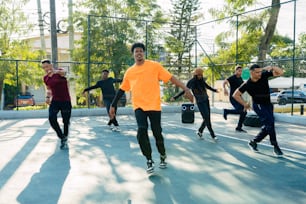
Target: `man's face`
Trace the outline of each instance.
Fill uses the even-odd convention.
[[[256,68],[250,72],[251,76],[251,78],[257,80],[261,78],[262,72],[262,68]]]
[[[44,72],[48,73],[52,72],[53,66],[52,68],[52,64],[47,63],[43,63],[42,66],[42,68],[46,71]]]
[[[235,74],[237,77],[241,77],[242,73],[242,68],[237,68],[235,72]]]
[[[196,76],[198,80],[204,79],[203,78],[203,74],[197,74]]]
[[[102,72],[102,79],[107,79],[109,74],[108,72]]]
[[[133,55],[136,62],[138,61],[139,62],[144,60],[144,50],[141,48],[136,47],[133,52]]]

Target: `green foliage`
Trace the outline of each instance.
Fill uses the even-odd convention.
[[[24,5],[30,0],[22,0],[18,1],[11,0],[1,1],[0,8],[1,17],[0,28],[0,44],[1,58],[6,59],[26,59],[24,60],[36,59],[41,54],[37,52],[31,52],[26,42],[17,39],[21,36],[33,28],[32,24],[28,23],[26,15],[22,12]],[[18,67],[19,84],[31,84],[38,85],[37,74],[31,74],[34,73],[40,73],[41,69],[34,63],[23,63],[19,61],[14,62],[6,60],[0,60],[0,98],[3,87],[4,82],[9,85],[16,85],[17,71]],[[26,30],[21,28],[26,26],[28,29]],[[23,24],[23,26],[19,25]]]
[[[279,0],[270,0],[271,4],[278,5],[268,9],[258,10],[256,13],[252,12],[243,13],[246,11],[251,10],[250,7],[258,3],[256,0],[243,0],[239,1],[231,0],[225,0],[225,6],[222,8],[214,9],[210,9],[210,13],[216,18],[220,19],[223,18],[230,23],[232,29],[220,33],[215,39],[216,43],[221,49],[214,56],[210,56],[215,66],[209,66],[210,61],[207,57],[202,60],[202,64],[208,65],[208,69],[220,71],[216,67],[222,67],[220,75],[222,79],[231,74],[235,65],[238,64],[245,66],[250,62],[258,61],[260,64],[264,59],[266,64],[272,63],[273,60],[278,59],[282,59],[292,57],[292,41],[290,38],[274,34],[276,24],[279,10]],[[236,41],[230,40],[235,39],[237,30],[238,28],[238,33],[239,39],[236,39],[238,42],[238,53],[236,53],[237,45]],[[219,73],[215,72],[213,76],[217,77]],[[266,56],[267,58],[270,60],[266,60]]]
[[[176,92],[176,88],[170,83],[166,83],[165,85],[164,83],[163,94],[163,101],[168,102],[170,102],[170,98],[177,94]]]
[[[170,64],[172,66],[177,67],[177,75],[180,75],[184,70],[182,69],[188,69],[192,66],[191,63],[191,58],[190,53],[193,46],[196,41],[196,35],[195,37],[196,30],[196,26],[194,26],[201,17],[202,16],[196,12],[199,8],[199,0],[177,0],[172,2],[172,6],[173,6],[172,10],[171,21],[176,23],[171,25],[171,29],[169,34],[166,38],[166,44],[165,46],[168,53],[172,53],[167,57],[167,64]]]
[[[156,0],[152,1],[137,0],[129,1],[118,0],[118,1],[107,0],[103,1],[93,0],[86,0],[81,4],[79,8],[75,13],[75,17],[78,27],[75,29],[83,32],[82,39],[78,42],[78,46],[73,52],[73,59],[85,61],[90,61],[89,65],[83,64],[77,65],[73,67],[73,71],[78,76],[76,80],[78,85],[77,89],[80,94],[85,87],[93,85],[96,81],[100,79],[102,69],[108,69],[114,72],[114,78],[122,78],[126,69],[133,64],[133,59],[130,50],[131,44],[137,41],[147,43],[147,52],[150,57],[158,58],[158,49],[155,48],[159,38],[157,30],[165,20],[163,18],[159,7],[156,3]],[[84,102],[84,97],[80,96],[80,100]],[[83,12],[82,8],[86,8],[86,12]],[[90,77],[88,80],[88,74]]]
[[[213,14],[211,15],[217,18],[225,18],[231,16],[233,16],[239,13],[245,12],[248,7],[251,6],[256,2],[258,1],[254,0],[238,0],[240,1],[234,0],[224,0],[224,1],[226,5],[222,8],[213,8],[209,9],[209,13]]]
[[[39,106],[32,106],[18,107],[18,110],[21,111],[37,110],[43,110],[48,109],[48,105],[41,105]],[[17,107],[16,107],[12,110],[17,110]]]
[[[29,30],[22,30],[20,26],[21,22],[27,22],[27,19],[25,15],[22,11],[23,6],[28,2],[30,1],[28,0],[21,0],[17,1],[13,0],[6,0],[0,2],[0,12],[1,16],[0,29],[0,47],[2,54],[2,55],[6,55],[11,49],[10,48],[10,44],[12,41],[12,37],[18,37],[19,34],[23,34]],[[27,24],[28,28],[31,29],[32,25]]]
[[[212,64],[207,57],[203,57],[201,63],[202,66],[207,66],[208,67],[205,72],[205,76],[207,76],[209,82],[218,79],[223,79],[227,77],[233,73],[234,67],[236,65],[235,61],[236,57],[239,65],[246,66],[246,64],[252,60],[252,58],[256,57],[258,50],[258,46],[257,42],[261,35],[260,30],[251,34],[244,33],[238,41],[238,53],[236,53],[236,42],[229,43],[223,45],[223,49],[219,49],[215,55],[210,57],[214,64]],[[213,75],[214,79],[211,78]]]

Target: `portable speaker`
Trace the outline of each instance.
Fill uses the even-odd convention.
[[[181,109],[182,107],[181,114],[182,123],[194,123],[194,108],[195,110],[194,104],[182,104]]]

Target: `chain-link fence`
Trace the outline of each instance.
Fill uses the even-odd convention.
[[[192,77],[192,70],[199,65],[205,69],[205,76],[211,85],[222,90],[221,82],[232,73],[235,65],[241,63],[245,68],[258,61],[253,43],[252,38],[248,38],[246,30],[242,27],[242,23],[251,15],[255,16],[271,8],[268,4],[262,7],[221,19],[200,23],[196,25],[190,25],[189,37],[187,49],[179,56],[169,52],[169,42],[167,47],[167,42],[176,26],[182,26],[175,23],[163,22],[141,21],[101,16],[88,16],[88,29],[85,35],[88,39],[83,56],[84,61],[59,61],[58,66],[67,69],[72,101],[75,107],[88,107],[103,106],[101,90],[93,90],[88,97],[82,94],[83,89],[94,84],[100,79],[102,69],[112,70],[111,77],[122,78],[126,69],[134,62],[128,48],[135,40],[145,43],[147,48],[146,57],[160,62],[171,72],[185,82]],[[276,36],[283,36],[282,40],[287,43],[286,45],[273,41],[266,59],[262,62],[263,66],[272,64],[281,67],[285,70],[285,77],[282,82],[288,85],[279,87],[273,87],[271,91],[278,92],[285,89],[303,89],[303,82],[305,85],[306,64],[305,47],[299,38],[306,31],[302,24],[303,13],[295,12],[299,4],[306,5],[300,1],[287,1],[282,3],[276,31]],[[39,61],[0,59],[1,67],[6,67],[0,72],[6,72],[2,88],[1,107],[8,110],[19,105],[16,101],[20,95],[33,95],[36,105],[41,105],[44,109],[45,90],[42,80],[44,74]],[[177,90],[170,85],[162,85],[165,103]],[[221,91],[217,94],[211,95],[212,104],[216,102],[229,102]],[[220,61],[221,51],[233,49],[232,54],[224,61]],[[126,28],[125,23],[134,28],[128,35],[123,32]],[[228,36],[225,41],[220,41],[220,32]],[[254,52],[251,58],[245,54],[250,54],[251,47]],[[94,32],[98,26],[102,28],[98,33]],[[130,98],[129,94],[127,97],[129,106]],[[98,36],[104,36],[103,40]],[[120,85],[116,84],[116,89]]]

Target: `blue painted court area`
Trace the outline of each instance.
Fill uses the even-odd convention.
[[[248,147],[246,142],[259,132],[259,128],[245,127],[248,133],[238,133],[234,130],[238,117],[230,116],[226,122],[220,114],[212,114],[212,125],[219,139],[217,143],[211,140],[207,132],[204,132],[204,140],[199,140],[195,134],[196,128],[200,126],[201,120],[200,114],[196,113],[195,124],[182,124],[180,113],[164,113],[162,117],[163,129],[168,157],[168,169],[158,169],[159,158],[151,132],[149,132],[153,151],[153,158],[155,162],[155,173],[148,175],[146,171],[146,160],[141,154],[136,138],[136,123],[133,115],[119,115],[118,120],[121,127],[121,132],[113,132],[106,126],[107,116],[73,117],[71,121],[71,128],[69,142],[69,150],[60,150],[58,141],[46,118],[32,119],[4,120],[0,121],[0,194],[0,204],[12,204],[16,203],[27,204],[98,204],[102,203],[129,204],[146,204],[155,203],[159,204],[238,203],[274,203],[306,203],[306,126],[283,123],[276,123],[279,144],[285,154],[284,158],[276,158],[269,143],[268,138],[258,145],[260,153],[254,153]]]

